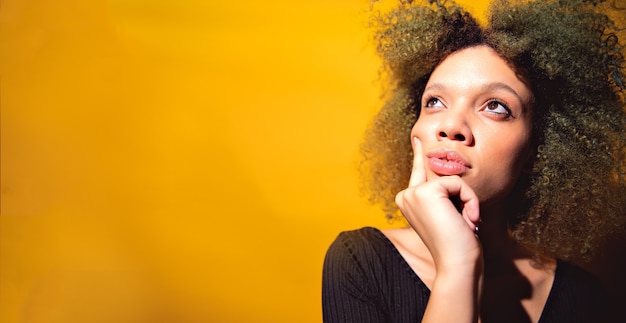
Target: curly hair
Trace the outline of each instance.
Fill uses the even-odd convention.
[[[383,61],[382,71],[388,87],[384,105],[368,128],[361,149],[363,157],[360,169],[372,203],[380,204],[390,220],[401,217],[393,199],[397,193],[406,188],[411,169],[412,155],[409,132],[419,116],[419,102],[428,78],[436,66],[452,52],[478,45],[488,45],[513,66],[522,79],[528,82],[534,96],[532,137],[535,155],[513,191],[521,202],[508,220],[511,237],[541,255],[567,260],[588,260],[593,248],[623,225],[626,206],[626,138],[624,57],[618,36],[621,31],[610,17],[611,12],[620,10],[614,2],[571,0],[549,0],[529,2],[498,0],[491,5],[487,26],[482,26],[467,12],[451,1],[424,1],[420,3],[404,0],[391,11],[373,14],[371,22],[378,53]]]

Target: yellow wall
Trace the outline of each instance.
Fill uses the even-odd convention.
[[[1,131],[0,322],[320,322],[320,277],[324,251],[339,231],[367,225],[388,226],[379,211],[360,197],[356,169],[359,138],[378,105],[377,65],[365,26],[368,0],[255,1],[155,0],[3,0],[0,7]]]

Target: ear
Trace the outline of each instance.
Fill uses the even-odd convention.
[[[538,151],[538,146],[532,142],[531,142],[529,147],[522,158],[525,160],[522,169],[522,173],[526,174],[530,174],[533,171],[534,165],[537,159]]]

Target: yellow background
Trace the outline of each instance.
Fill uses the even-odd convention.
[[[0,7],[1,137],[0,322],[321,322],[321,270],[324,252],[338,232],[367,225],[388,227],[381,213],[360,195],[357,168],[360,136],[379,105],[378,66],[366,27],[368,0],[253,1],[155,0],[3,0]]]

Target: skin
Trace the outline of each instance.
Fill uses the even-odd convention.
[[[450,55],[434,70],[426,86],[422,99],[420,116],[411,133],[414,154],[413,169],[408,187],[397,195],[396,202],[411,227],[384,231],[413,269],[432,291],[423,322],[452,322],[509,321],[514,315],[527,322],[537,322],[548,296],[554,276],[554,260],[547,259],[544,267],[536,266],[527,252],[509,238],[506,225],[510,191],[515,184],[531,151],[531,111],[532,93],[526,84],[510,66],[488,46],[477,46],[461,50]]]

